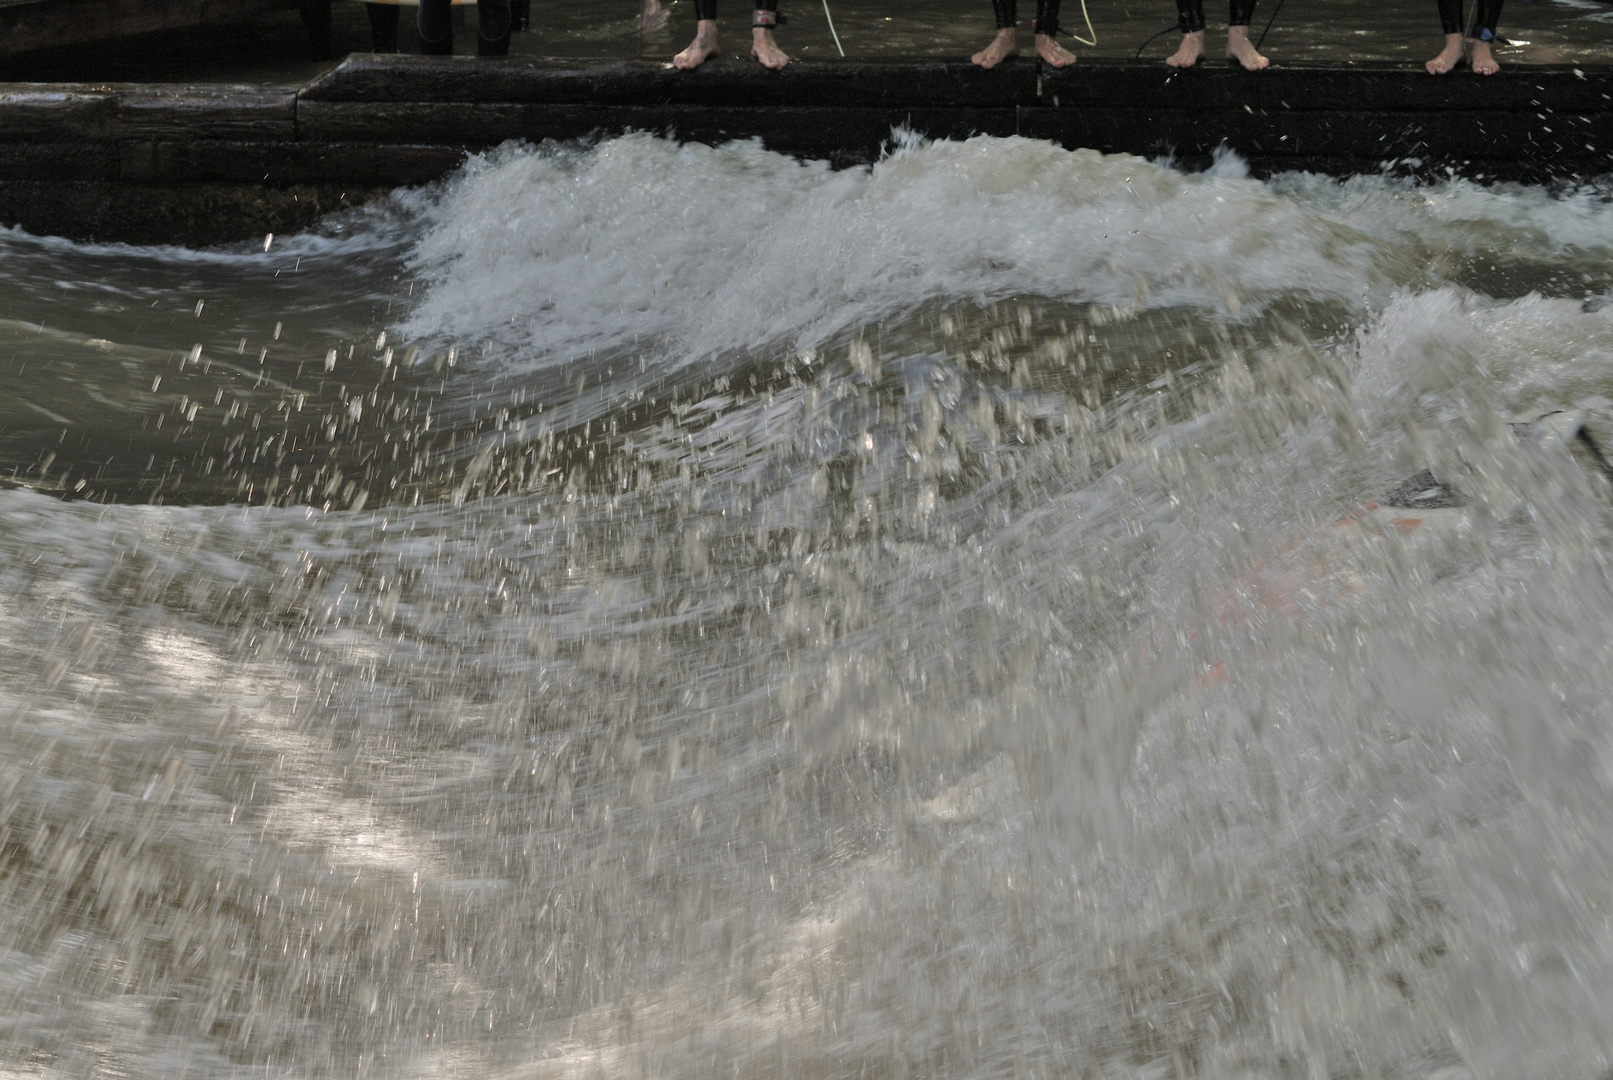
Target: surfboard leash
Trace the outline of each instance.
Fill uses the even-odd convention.
[[[1270,18],[1259,39],[1256,40],[1254,47],[1257,52],[1274,23],[1276,18],[1282,7],[1285,0],[1278,0]]]
[[[823,8],[830,31],[840,56],[844,59],[845,53],[834,25],[827,0],[822,0]]]
[[[1140,61],[1143,50],[1157,38],[1180,28],[1179,24],[1172,24],[1145,39],[1139,46],[1134,58]]]
[[[1087,9],[1086,0],[1081,0],[1081,8],[1086,25],[1090,40],[1081,37],[1073,31],[1060,29],[1076,42],[1089,47],[1097,47],[1096,34]]]

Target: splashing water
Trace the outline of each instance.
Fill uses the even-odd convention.
[[[263,1076],[1604,1077],[1610,1065],[1613,991],[1610,487],[1583,448],[1515,438],[1513,417],[1579,408],[1593,438],[1613,437],[1613,221],[1604,192],[1243,175],[1232,157],[1204,176],[1022,140],[906,141],[872,169],[835,172],[740,144],[713,149],[633,136],[586,147],[504,147],[448,181],[310,234],[212,252],[84,246],[5,233],[0,575],[0,1076]],[[1427,469],[1456,504],[1426,513],[1373,502]]]

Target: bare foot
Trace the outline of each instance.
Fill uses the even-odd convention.
[[[1066,49],[1051,35],[1036,34],[1034,40],[1036,53],[1042,62],[1054,68],[1060,68],[1070,66],[1076,62],[1077,57]]]
[[[753,28],[752,56],[765,67],[775,70],[783,68],[791,60],[777,44],[772,29],[758,26]]]
[[[1017,56],[1019,52],[1016,27],[1000,28],[990,44],[984,49],[972,55],[971,61],[984,69],[992,69],[1005,60]]]
[[[698,67],[709,58],[718,54],[717,32],[715,20],[700,20],[697,24],[697,33],[695,39],[687,48],[675,55],[672,61],[673,66],[681,70],[691,70]]]
[[[637,28],[641,30],[656,30],[665,25],[669,17],[669,12],[661,0],[642,0],[640,15],[638,21]]]
[[[1446,74],[1461,62],[1464,54],[1462,34],[1458,33],[1445,35],[1445,46],[1436,57],[1426,62],[1425,67],[1430,74]]]
[[[1234,26],[1229,28],[1227,51],[1227,56],[1237,61],[1245,70],[1252,71],[1263,70],[1269,66],[1269,60],[1257,51],[1248,38],[1248,26]]]
[[[1494,59],[1491,49],[1490,43],[1480,39],[1474,39],[1471,46],[1470,67],[1474,73],[1482,75],[1493,75],[1499,71],[1499,63]]]
[[[1194,66],[1202,53],[1204,34],[1202,30],[1184,34],[1177,50],[1165,61],[1168,66],[1179,68],[1188,68]]]

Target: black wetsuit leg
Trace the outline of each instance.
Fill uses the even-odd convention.
[[[755,0],[755,12],[770,12],[773,16],[772,25],[777,26],[782,20],[778,18],[778,0]],[[755,23],[763,23],[767,21],[753,16]]]
[[[1471,36],[1486,41],[1494,40],[1502,4],[1500,0],[1476,0],[1476,9],[1473,14]],[[1437,0],[1443,33],[1448,35],[1464,33],[1468,29],[1463,20],[1463,0]]]
[[[993,5],[997,30],[1015,27],[1017,20],[1017,13],[1015,0],[993,0]]]
[[[422,55],[451,55],[453,50],[452,16],[450,0],[420,0],[417,16],[417,30]]]
[[[398,53],[399,6],[391,4],[366,3],[365,6],[372,33],[373,53]]]
[[[478,24],[478,57],[505,56],[508,52],[512,26],[511,0],[477,0]]]
[[[1059,0],[1037,0],[1037,11],[1033,27],[1033,33],[1042,35],[1056,36],[1058,28]]]
[[[331,37],[331,0],[299,0],[300,15],[309,37],[311,49],[315,59],[322,60],[332,58]]]
[[[717,5],[716,0],[695,0],[695,12],[697,21],[714,21],[717,17]]]
[[[1178,27],[1184,34],[1202,31],[1205,27],[1202,0],[1177,0],[1179,15]],[[1230,0],[1229,26],[1249,26],[1252,20],[1254,0]]]
[[[421,43],[421,52],[425,55],[451,55],[453,50],[453,13],[450,0],[421,0],[417,20],[417,29]],[[507,54],[512,20],[509,0],[477,0],[478,26],[478,56],[499,56]]]

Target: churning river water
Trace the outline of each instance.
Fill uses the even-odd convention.
[[[1606,190],[1294,175],[1252,180],[1231,155],[1204,174],[1018,139],[903,143],[872,168],[836,172],[739,144],[713,149],[634,135],[585,148],[506,148],[471,161],[456,177],[301,234],[204,252],[0,238],[0,1077],[579,1077],[1604,1078],[1613,1062],[1613,499],[1588,447],[1515,436],[1509,420],[1572,408],[1605,445],[1613,431],[1613,213]],[[1439,526],[1370,512],[1372,500],[1435,483]]]

